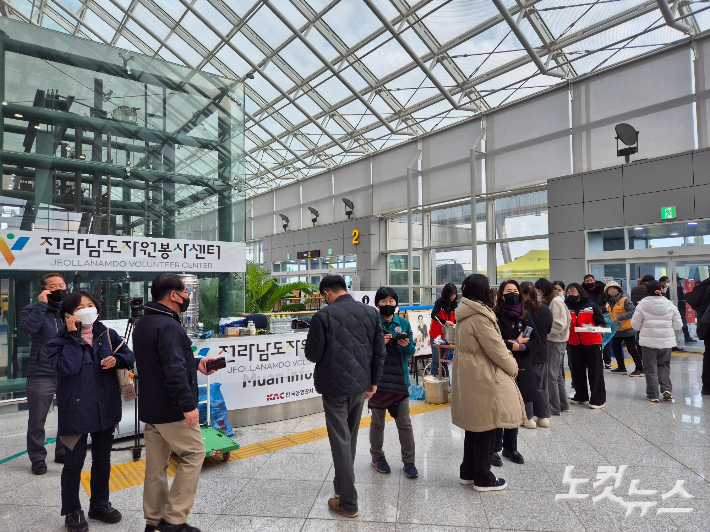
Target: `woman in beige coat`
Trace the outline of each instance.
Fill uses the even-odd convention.
[[[496,317],[491,308],[490,285],[487,277],[479,274],[473,274],[465,279],[462,286],[462,300],[456,311],[455,354],[453,362],[452,383],[452,422],[465,431],[463,462],[460,467],[460,484],[472,484],[476,491],[503,490],[506,486],[505,480],[497,478],[490,472],[497,428],[516,429],[526,421],[524,402],[515,381],[518,369],[516,361],[502,340]]]

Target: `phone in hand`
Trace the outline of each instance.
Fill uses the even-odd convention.
[[[398,333],[394,338],[395,341],[398,341],[403,340],[408,338],[408,334],[404,333]]]
[[[523,334],[523,338],[529,338],[533,330],[533,328],[529,326],[527,326],[524,331]]]
[[[226,367],[226,360],[223,356],[214,360],[208,361],[205,364],[205,369],[207,373],[221,369]]]

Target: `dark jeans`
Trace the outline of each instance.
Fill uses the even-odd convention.
[[[334,466],[334,490],[339,496],[341,507],[348,511],[357,511],[357,492],[355,488],[354,462],[356,454],[357,437],[366,393],[348,396],[340,396],[322,395],[326,423]]]
[[[702,377],[701,375],[702,387],[705,391],[710,391],[710,344],[710,337],[705,342],[705,350],[703,356]]]
[[[493,486],[496,481],[496,477],[491,471],[491,463],[496,435],[496,429],[483,432],[473,432],[465,431],[463,460],[460,467],[460,478],[464,480],[473,480],[475,485],[481,487],[486,487]]]
[[[30,461],[35,462],[45,460],[47,456],[47,451],[44,445],[45,439],[45,425],[47,416],[57,389],[57,376],[33,376],[27,378],[26,391],[29,410],[27,437],[27,448]],[[65,447],[58,438],[55,445],[55,459],[62,459],[65,454]]]
[[[601,345],[570,345],[570,356],[572,360],[572,371],[574,372],[576,385],[574,400],[584,402],[588,401],[592,404],[600,405],[605,403],[606,397],[601,348]],[[589,381],[589,389],[587,386],[587,376]]]
[[[91,489],[90,503],[95,506],[109,503],[109,485],[111,465],[110,458],[113,439],[114,427],[103,431],[92,433],[92,443],[91,450],[92,460],[90,485]],[[88,434],[83,434],[72,450],[66,447],[65,461],[61,476],[61,492],[62,504],[61,515],[66,515],[82,509],[79,494],[82,471],[87,451],[87,444]]]
[[[570,370],[571,380],[571,388],[575,390],[575,373],[573,370],[572,365],[573,363],[572,358],[570,355],[570,346],[571,345],[567,344],[566,349],[568,366]]]
[[[622,345],[622,341],[624,343],[635,364],[635,369],[643,372],[643,364],[642,357],[637,348],[637,343],[635,335],[627,336],[622,337],[614,336],[611,341],[615,357],[619,368],[625,370],[625,364],[624,353]]]
[[[603,351],[603,360],[604,364],[610,365],[611,363],[612,347],[610,343],[608,342],[604,348]],[[616,352],[615,348],[614,350],[614,354]]]
[[[500,452],[504,448],[512,452],[517,451],[517,445],[518,429],[504,429],[500,428],[496,430],[496,444],[495,442],[494,452]]]
[[[692,338],[689,333],[686,314],[686,303],[684,300],[678,302],[678,309],[681,316],[682,322],[682,331],[684,335],[684,338],[686,342]]]

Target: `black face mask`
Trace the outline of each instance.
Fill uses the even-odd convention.
[[[595,289],[596,285],[595,283],[585,283],[585,285],[584,285],[587,290],[588,291],[592,291]]]
[[[514,292],[509,292],[511,293],[504,294],[503,297],[506,304],[506,305],[513,306],[518,305],[520,302],[520,296],[519,294]]]
[[[574,304],[578,302],[580,298],[580,296],[578,295],[576,296],[567,296],[565,300],[567,304]]]
[[[379,306],[380,313],[385,317],[389,317],[394,315],[396,309],[396,305],[381,305],[383,306]]]
[[[183,300],[180,304],[180,312],[182,313],[186,312],[190,304],[190,298],[184,298],[179,294],[178,294]]]
[[[58,305],[62,302],[65,297],[67,293],[67,289],[58,289],[51,292],[47,295],[47,300],[57,305]]]

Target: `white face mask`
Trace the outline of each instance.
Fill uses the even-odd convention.
[[[90,307],[76,310],[73,315],[81,320],[83,326],[89,326],[93,324],[96,320],[98,315],[98,310],[94,307]]]

